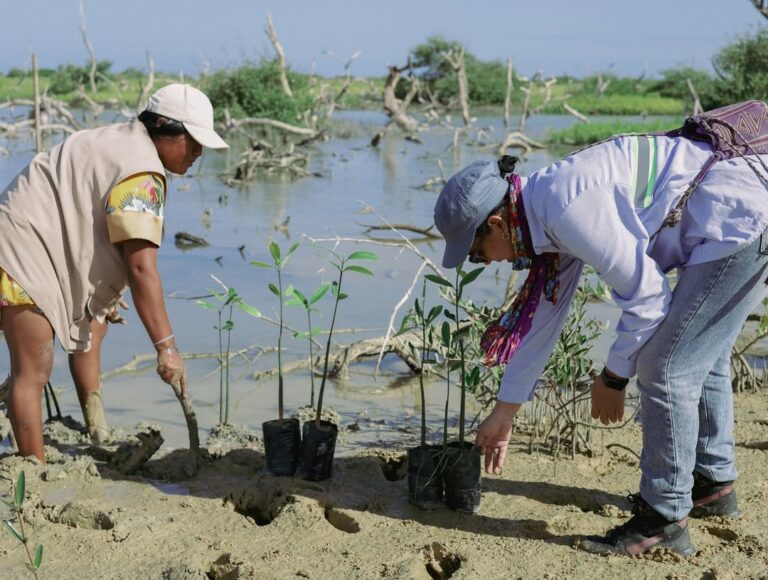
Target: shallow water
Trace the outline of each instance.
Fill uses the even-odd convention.
[[[318,239],[345,238],[366,239],[364,224],[382,224],[368,206],[389,222],[429,227],[437,192],[418,187],[439,174],[436,159],[442,160],[447,176],[475,159],[492,157],[494,151],[466,144],[452,151],[453,129],[436,127],[420,134],[421,144],[407,141],[395,134],[386,136],[378,148],[369,147],[370,138],[385,121],[385,115],[374,112],[342,112],[336,115],[337,131],[348,136],[317,144],[311,151],[310,170],[323,176],[293,181],[280,176],[264,175],[244,188],[228,188],[217,176],[238,160],[238,147],[225,154],[207,153],[190,172],[191,176],[171,178],[166,216],[166,234],[159,258],[170,316],[179,346],[184,352],[210,353],[219,351],[215,312],[203,309],[187,298],[203,296],[217,286],[210,274],[236,289],[244,300],[274,319],[279,304],[266,285],[275,281],[274,272],[249,265],[249,260],[271,261],[266,245],[273,239],[285,249],[294,241],[303,241],[286,268],[283,285],[293,284],[306,294],[335,274],[327,265],[326,254],[310,245],[302,236]],[[377,379],[373,377],[373,359],[354,366],[349,381],[329,381],[325,402],[342,416],[342,426],[357,421],[361,428],[347,445],[386,443],[404,437],[399,428],[418,430],[418,379],[405,380],[406,366],[387,356]],[[384,334],[394,308],[411,284],[421,260],[410,252],[386,246],[344,242],[337,248],[343,255],[360,248],[377,252],[379,261],[361,263],[375,272],[374,278],[350,273],[343,283],[349,298],[341,303],[334,338],[341,344]],[[180,408],[169,388],[156,378],[152,364],[142,373],[121,375],[105,380],[104,393],[108,422],[132,425],[143,419],[160,425],[168,447],[186,446],[186,429]],[[241,358],[233,362],[230,379],[232,407],[229,420],[259,431],[261,422],[277,417],[276,378],[253,382],[251,372],[275,367],[276,357],[270,353],[251,363]],[[219,421],[219,378],[215,358],[189,361],[190,379],[199,425],[204,431]],[[102,355],[104,372],[129,362],[133,355],[149,354],[153,349],[133,309],[127,312],[128,325],[111,327]],[[253,345],[274,346],[278,336],[276,326],[236,311],[230,349],[234,351]],[[0,160],[0,183],[8,183],[33,155],[33,143],[27,139],[0,139],[0,145],[11,152]],[[468,289],[474,301],[500,301],[506,284],[507,270],[493,266]],[[63,412],[80,416],[64,353],[58,350],[51,382],[60,389]],[[286,406],[288,412],[309,402],[309,375],[304,371],[285,376]],[[441,382],[428,385],[431,436],[438,435],[446,385]],[[571,117],[541,116],[528,119],[528,131],[533,138],[575,122]],[[290,330],[283,335],[284,363],[308,356],[306,340],[292,340]],[[175,247],[173,233],[183,230],[208,239],[210,246],[186,251]],[[521,172],[531,172],[564,154],[543,151],[533,154],[520,165]],[[474,127],[485,128],[490,142],[499,141],[504,134],[499,117],[479,117]],[[299,308],[285,308],[285,322],[292,329],[305,330],[307,317]],[[416,247],[427,257],[439,265],[442,242],[419,242]],[[614,321],[618,311],[612,306],[594,304],[590,313],[604,321]],[[328,297],[319,305],[322,312],[313,319],[313,325],[326,328],[332,304]],[[600,361],[610,340],[610,331],[599,340],[596,355]],[[8,373],[8,356],[0,353],[0,377]],[[290,217],[287,231],[275,228]],[[458,400],[458,389],[452,389],[453,404]],[[405,308],[396,317],[398,326]]]

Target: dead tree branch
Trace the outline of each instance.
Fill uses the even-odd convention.
[[[96,93],[96,77],[97,63],[92,45],[87,34],[85,23],[85,0],[80,0],[79,10],[80,14],[80,29],[87,52],[88,52],[90,65],[89,75],[90,89],[92,93]]]
[[[698,94],[690,78],[686,78],[686,82],[688,89],[692,96],[694,101],[693,108],[693,115],[699,114],[703,112],[703,108]]]
[[[465,58],[465,52],[463,47],[444,53],[444,57],[454,71],[457,77],[458,87],[458,97],[463,121],[466,127],[470,124],[468,82],[466,77]]]
[[[504,127],[509,128],[509,121],[511,97],[513,86],[513,70],[511,57],[508,57],[507,62],[507,85],[504,104]]]
[[[404,67],[390,66],[388,68],[389,72],[384,87],[384,109],[389,118],[387,125],[378,133],[374,137],[371,142],[371,146],[377,146],[381,139],[386,133],[392,124],[396,124],[402,129],[407,132],[414,132],[418,127],[418,123],[414,118],[409,116],[406,111],[410,103],[417,93],[419,88],[417,78],[413,77],[410,90],[403,101],[397,100],[395,90],[403,72],[412,69],[412,63],[410,59]]]
[[[765,0],[752,0],[752,3],[757,10],[766,18],[768,18],[768,2]]]
[[[150,52],[147,50],[147,63],[148,71],[146,83],[141,82],[141,92],[136,105],[136,110],[139,112],[143,111],[146,107],[149,95],[153,87],[155,80],[155,73],[154,62]]]
[[[268,12],[267,17],[266,33],[274,48],[277,55],[281,87],[283,91],[287,96],[292,98],[293,94],[290,87],[286,71],[286,61],[284,49],[278,39],[271,16]]]

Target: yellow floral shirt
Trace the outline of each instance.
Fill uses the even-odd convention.
[[[125,179],[113,188],[109,195],[106,203],[107,223],[110,241],[116,243],[132,239],[143,239],[160,246],[163,229],[163,214],[165,198],[165,184],[164,177],[155,173],[141,173]],[[35,304],[26,291],[10,276],[0,268],[0,306],[18,306]]]
[[[155,173],[144,173],[127,178],[114,187],[108,197],[106,205],[107,223],[110,241],[114,244],[132,239],[141,239],[149,241],[159,246],[161,242],[163,229],[163,215],[165,199],[165,182],[163,176]]]

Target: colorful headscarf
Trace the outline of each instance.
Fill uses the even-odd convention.
[[[484,365],[491,366],[507,363],[531,328],[533,318],[543,292],[546,300],[556,305],[559,289],[559,253],[551,253],[535,254],[533,248],[521,192],[521,181],[518,175],[510,173],[505,177],[510,184],[508,214],[508,225],[514,232],[514,240],[510,239],[514,253],[513,270],[530,269],[529,273],[511,306],[502,316],[487,327],[481,339],[481,346],[485,352]]]

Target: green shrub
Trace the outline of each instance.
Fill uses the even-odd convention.
[[[222,115],[225,108],[235,117],[266,117],[294,124],[300,120],[301,114],[310,109],[313,103],[307,76],[288,71],[288,78],[294,97],[289,97],[283,92],[280,84],[279,67],[276,61],[263,61],[257,64],[250,63],[233,70],[218,71],[208,77],[203,88],[211,100],[217,115]]]
[[[763,28],[756,31],[754,35],[745,35],[733,43],[722,48],[713,59],[713,65],[719,78],[715,83],[716,94],[720,99],[719,105],[750,99],[757,99],[766,100],[768,96],[768,29]]]
[[[80,66],[69,64],[58,67],[50,78],[50,84],[48,89],[51,94],[60,95],[76,91],[79,86],[88,86],[90,82],[90,66]],[[102,60],[97,62],[96,73],[96,82],[97,88],[103,81],[104,77],[109,77],[109,70],[112,65],[111,61]]]
[[[686,109],[691,109],[693,98],[687,84],[687,80],[690,80],[699,97],[704,110],[717,107],[720,101],[715,85],[715,80],[709,73],[689,67],[661,70],[662,79],[655,82],[652,87],[660,96],[677,99],[686,102]]]

